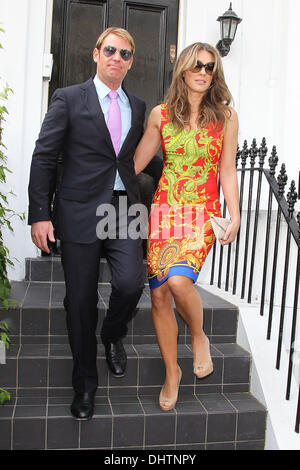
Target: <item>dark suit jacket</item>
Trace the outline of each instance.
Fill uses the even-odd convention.
[[[127,92],[132,111],[132,122],[131,127],[117,157],[116,156],[100,105],[92,78],[85,83],[55,90],[49,108],[45,117],[32,159],[29,187],[29,214],[28,223],[51,219],[50,208],[51,191],[55,183],[58,154],[63,153],[63,175],[55,197],[55,214],[56,234],[60,240],[81,243],[91,243],[97,240],[96,225],[100,218],[96,216],[97,207],[103,203],[110,203],[117,169],[127,191],[129,203],[133,204],[141,201],[134,167],[133,156],[137,145],[142,135],[146,107],[144,101]]]

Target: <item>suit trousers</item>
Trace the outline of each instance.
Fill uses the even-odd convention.
[[[124,222],[124,213],[121,218],[118,209],[118,197],[113,197],[112,204],[116,209],[116,237],[112,238],[100,239],[90,244],[80,244],[63,241],[61,242],[62,262],[65,278],[66,292],[64,302],[69,340],[73,358],[73,367],[72,384],[75,391],[79,393],[94,391],[98,386],[97,363],[97,345],[96,330],[98,319],[98,287],[100,260],[104,253],[111,271],[111,292],[108,306],[101,330],[101,341],[115,342],[127,334],[127,324],[133,317],[144,286],[142,239],[119,238],[120,219]],[[125,217],[128,226],[133,217]]]

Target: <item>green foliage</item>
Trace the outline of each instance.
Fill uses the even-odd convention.
[[[14,195],[11,190],[7,193],[3,192],[3,187],[6,183],[6,179],[7,173],[11,173],[11,172],[7,165],[7,157],[5,153],[7,149],[2,140],[3,130],[3,124],[8,113],[8,111],[5,105],[8,99],[9,93],[14,93],[7,83],[4,88],[0,93],[0,307],[4,307],[7,311],[10,307],[15,307],[16,303],[10,299],[11,286],[7,276],[7,269],[8,265],[13,266],[14,264],[12,258],[11,260],[9,249],[4,245],[3,238],[3,228],[8,228],[11,232],[13,229],[11,222],[12,217],[17,217],[24,221],[26,215],[17,213],[8,207],[8,195]],[[0,27],[0,32],[4,32],[3,28]],[[2,47],[0,43],[0,50]]]
[[[10,339],[7,334],[9,330],[8,327],[7,323],[4,321],[0,323],[0,339],[4,344],[7,350],[9,349],[11,340]],[[10,393],[5,390],[6,389],[0,388],[0,403],[2,406],[5,402],[10,400]]]
[[[11,172],[7,165],[6,148],[2,140],[3,132],[3,124],[8,113],[8,111],[5,105],[8,99],[9,94],[13,92],[6,82],[5,88],[0,93],[0,308],[3,307],[7,310],[12,307],[16,307],[16,302],[10,299],[11,289],[11,285],[7,276],[7,267],[15,265],[14,264],[10,256],[9,249],[4,245],[3,236],[3,229],[7,227],[10,231],[14,231],[11,222],[12,217],[17,217],[21,220],[25,220],[25,214],[19,214],[8,207],[8,195],[13,195],[12,191],[5,193],[3,189],[6,182],[7,173],[11,173]],[[4,342],[6,349],[8,349],[10,345],[10,340],[8,336],[8,327],[6,322],[0,322],[0,340]],[[0,402],[1,404],[10,399],[10,394],[5,390],[0,387]],[[3,28],[0,25],[0,33],[4,32]],[[0,50],[3,48],[0,42]]]
[[[0,404],[2,404],[3,405],[5,401],[9,401],[10,399],[10,393],[8,392],[4,389],[0,388]]]
[[[9,330],[8,327],[7,323],[4,321],[0,323],[0,341],[2,341],[5,345],[6,349],[8,350],[10,345],[10,341],[11,341],[7,334]]]

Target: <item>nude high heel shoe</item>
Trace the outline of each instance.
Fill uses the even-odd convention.
[[[214,369],[210,354],[210,343],[208,338],[206,336],[206,345],[205,345],[207,357],[209,357],[209,360],[204,362],[194,363],[194,374],[198,379],[202,379],[212,374]]]
[[[169,397],[169,398],[163,396],[163,387],[160,393],[159,399],[159,403],[160,407],[163,411],[168,411],[172,410],[175,406],[177,401],[179,387],[182,376],[182,372],[179,366],[178,367],[178,384],[176,393],[173,397]]]

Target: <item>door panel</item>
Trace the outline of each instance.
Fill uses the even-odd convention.
[[[92,52],[94,48],[96,40],[99,35],[99,30],[104,30],[106,21],[106,9],[107,5],[102,3],[94,4],[89,4],[80,2],[70,2],[69,7],[66,40],[64,58],[64,75],[65,83],[69,85],[82,82],[95,73],[95,64],[92,59]]]
[[[143,97],[147,104],[149,110],[163,99],[164,86],[165,58],[165,50],[164,39],[166,27],[166,16],[160,7],[155,10],[152,8],[147,10],[147,21],[144,23],[145,15],[145,7],[132,6],[128,6],[127,11],[127,28],[136,40],[136,51],[133,66],[124,83],[125,88],[139,96]]]
[[[82,0],[53,0],[53,17],[51,47],[54,61],[53,66],[53,71],[49,89],[49,100],[56,88],[63,87],[83,82],[95,74],[95,64],[92,58],[92,53],[97,38],[101,32],[107,27],[108,7],[106,0],[81,1]]]

